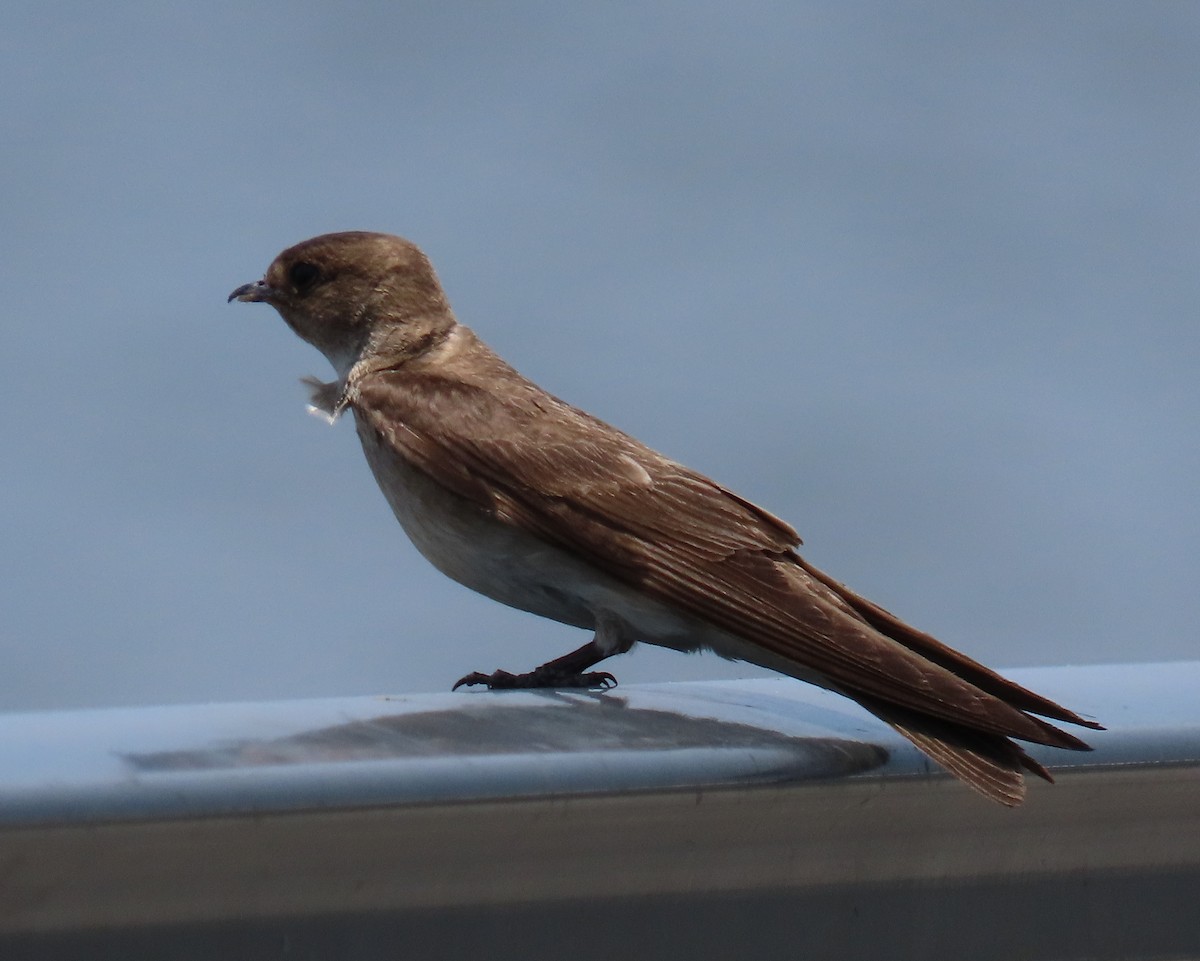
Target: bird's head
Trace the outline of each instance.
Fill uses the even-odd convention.
[[[401,238],[385,234],[355,231],[321,235],[288,248],[276,257],[261,280],[240,286],[229,295],[229,301],[262,302],[272,305],[296,334],[320,350],[344,379],[357,362],[368,359],[374,367],[402,363],[440,343],[456,324],[431,264],[418,247]]]

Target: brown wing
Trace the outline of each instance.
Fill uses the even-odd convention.
[[[1024,712],[1028,710],[1077,723],[1088,723],[1065,709],[1006,680],[903,623],[805,563],[792,550],[800,541],[792,527],[697,473],[667,459],[624,434],[546,394],[507,369],[501,384],[475,384],[402,369],[375,373],[358,382],[351,403],[413,464],[502,520],[520,526],[557,545],[586,555],[597,567],[677,607],[763,647],[773,655],[820,674],[913,738],[911,719],[928,716],[991,735],[1011,736],[1066,748],[1086,748],[1082,741]]]

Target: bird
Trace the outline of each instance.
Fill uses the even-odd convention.
[[[503,604],[592,632],[589,642],[528,672],[469,672],[453,687],[609,689],[617,680],[595,665],[642,642],[684,652],[703,650],[764,667],[845,695],[894,729],[928,757],[981,794],[1013,808],[1027,792],[1023,773],[1054,779],[1017,741],[1082,752],[1091,746],[1046,719],[1103,731],[1104,727],[1006,678],[912,626],[815,567],[797,553],[802,541],[792,525],[729,489],[545,391],[510,366],[455,316],[428,257],[413,243],[389,234],[350,230],[318,236],[287,248],[273,260],[262,279],[235,288],[228,301],[269,303],[296,334],[323,353],[337,374],[331,382],[307,377],[312,410],[332,421],[351,413],[368,463],[399,523],[420,552],[446,576]]]

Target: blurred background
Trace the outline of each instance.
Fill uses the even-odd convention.
[[[443,690],[467,670],[526,669],[585,641],[585,634],[498,606],[442,578],[408,544],[371,479],[349,421],[330,427],[305,414],[300,376],[329,370],[267,307],[224,304],[232,287],[258,278],[280,248],[330,229],[374,229],[406,235],[431,255],[460,319],[537,382],[777,512],[801,531],[807,558],[920,627],[996,667],[1197,657],[1200,303],[1200,7],[1173,3],[710,3],[237,3],[14,4],[0,36],[0,282],[5,304],[0,369],[0,710]],[[610,665],[623,683],[762,674],[747,666],[641,648]]]

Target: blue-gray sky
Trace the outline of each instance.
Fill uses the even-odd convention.
[[[524,669],[582,643],[585,635],[479,599],[431,570],[404,538],[371,480],[349,423],[330,428],[305,414],[299,376],[328,369],[267,307],[225,306],[228,290],[259,275],[282,247],[330,229],[385,229],[421,243],[437,266],[459,318],[539,383],[778,512],[802,532],[808,558],[923,628],[996,666],[1190,658],[1197,656],[1200,301],[1200,13],[1193,3],[609,3],[236,3],[16,4],[0,34],[0,275],[6,314],[0,358],[0,709],[441,690],[467,670]],[[642,648],[611,666],[623,682],[755,675],[748,667]]]

